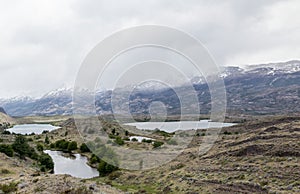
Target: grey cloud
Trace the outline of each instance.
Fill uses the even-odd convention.
[[[220,65],[234,65],[278,61],[299,58],[300,30],[300,22],[297,11],[300,7],[300,3],[296,0],[246,1],[233,0],[225,1],[218,0],[214,1],[182,0],[162,0],[142,1],[138,0],[118,1],[111,1],[107,0],[99,1],[88,0],[84,1],[74,0],[76,1],[57,1],[43,2],[29,1],[25,3],[15,2],[0,2],[0,28],[5,29],[0,35],[0,98],[27,93],[35,97],[65,84],[72,85],[81,63],[89,51],[104,38],[114,32],[129,27],[138,25],[151,24],[165,25],[183,30],[198,38],[209,50]]]

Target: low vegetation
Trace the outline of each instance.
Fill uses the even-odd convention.
[[[5,154],[10,157],[13,157],[14,153],[14,151],[11,145],[5,144],[0,144],[0,152],[4,153]]]
[[[66,152],[70,152],[74,150],[78,149],[77,146],[77,142],[75,141],[68,141],[64,139],[60,140],[58,140],[54,143],[52,143],[50,144],[50,148]]]
[[[18,183],[12,182],[8,184],[0,184],[0,190],[1,190],[5,193],[11,193],[17,191],[18,188],[17,187]]]

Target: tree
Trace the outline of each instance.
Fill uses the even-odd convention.
[[[125,134],[126,137],[127,135],[128,137],[129,133],[126,129]]]
[[[11,145],[4,144],[0,144],[0,152],[4,153],[5,154],[10,157],[12,157],[14,152],[11,146]]]
[[[27,144],[27,139],[23,136],[22,135],[18,135],[15,140],[13,144],[12,145],[13,150],[18,153],[20,158],[24,159],[25,157],[30,155],[30,147],[28,143]]]
[[[68,148],[69,142],[63,139],[61,140],[57,140],[54,145],[56,149],[57,148],[61,150],[67,150]]]
[[[67,146],[68,151],[76,150],[77,148],[77,142],[73,141],[71,142],[69,142],[68,147]]]
[[[85,152],[90,152],[90,150],[88,146],[84,143],[82,143],[80,147],[80,151],[84,153]]]
[[[42,153],[39,158],[39,160],[41,167],[41,171],[51,170],[52,173],[54,168],[54,163],[52,159],[48,154]]]
[[[46,135],[45,139],[45,143],[48,144],[50,143],[48,136]]]
[[[99,171],[99,176],[105,176],[113,172],[114,171],[118,170],[118,167],[107,163],[103,160],[99,160],[101,161],[99,162],[97,170]]]
[[[45,150],[44,149],[43,145],[39,143],[38,145],[37,143],[37,150],[41,152],[41,151]]]

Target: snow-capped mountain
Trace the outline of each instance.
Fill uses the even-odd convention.
[[[224,67],[220,75],[224,80],[227,93],[227,108],[229,113],[248,114],[279,114],[300,112],[300,61],[296,60],[282,63],[273,63],[257,65],[250,65],[239,67],[230,66]],[[114,91],[97,91],[95,98],[96,109],[98,113],[112,113],[111,98],[112,94],[116,95],[115,98],[118,99],[118,106],[123,107],[129,105],[131,113],[148,114],[149,105],[154,101],[161,101],[166,105],[168,114],[178,114],[180,111],[180,102],[173,89],[153,84],[147,84],[133,91],[127,91],[125,88]],[[67,115],[72,114],[72,88],[68,88],[64,87],[50,92],[46,94],[41,98],[35,99],[28,97],[22,97],[0,100],[0,104],[10,116],[41,115]],[[208,113],[210,109],[210,96],[209,89],[203,77],[199,76],[190,79],[198,96],[201,112]],[[189,96],[189,91],[184,84],[176,88]],[[184,108],[191,109],[196,106],[192,101],[189,107]],[[89,93],[86,90],[81,93]]]

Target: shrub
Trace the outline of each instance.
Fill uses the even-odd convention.
[[[45,143],[48,144],[50,143],[48,136],[46,135],[45,139]]]
[[[34,140],[31,138],[26,139],[30,142],[32,142]]]
[[[53,143],[51,143],[50,146],[50,148],[55,148],[55,144]]]
[[[115,171],[118,170],[118,167],[117,167],[113,165],[109,164],[106,162],[102,160],[99,161],[101,162],[99,162],[97,170],[99,171],[99,176],[106,176]]]
[[[2,132],[2,134],[9,135],[11,134],[11,132],[6,130]]]
[[[80,147],[80,151],[84,153],[85,152],[90,152],[90,150],[88,146],[84,143],[82,143]]]
[[[127,137],[124,137],[123,140],[125,141],[129,141],[131,140]]]
[[[1,169],[0,173],[3,174],[10,174],[11,172],[7,169]]]
[[[45,150],[44,149],[43,145],[39,143],[38,145],[37,143],[37,150],[41,152],[41,151]]]
[[[10,157],[13,157],[13,154],[14,152],[11,145],[4,144],[0,144],[0,152],[4,153],[5,154]]]
[[[125,134],[126,137],[127,135],[128,137],[129,133],[126,129]]]
[[[94,164],[100,161],[100,159],[94,154],[92,154],[90,161],[91,164]]]
[[[53,171],[54,167],[54,163],[52,159],[48,154],[43,153],[39,156],[39,160],[38,160],[41,166],[41,171],[51,170],[51,172]]]
[[[165,143],[158,141],[154,141],[153,146],[155,148],[157,148],[163,145]]]
[[[8,184],[0,184],[0,190],[1,190],[5,193],[11,193],[17,191],[17,187],[18,183],[12,182]]]
[[[132,138],[131,141],[137,142],[139,140],[136,138]]]
[[[55,148],[57,148],[61,150],[67,150],[68,148],[69,142],[63,139],[64,140],[57,140],[55,143]]]
[[[178,145],[177,141],[173,139],[170,139],[167,143],[167,144],[172,145]]]
[[[68,148],[67,146],[68,151],[76,150],[77,148],[77,142],[75,141],[70,142],[68,144]]]
[[[113,136],[114,135],[116,131],[113,127],[112,132]]]
[[[227,135],[231,135],[233,133],[226,131],[222,134]]]
[[[116,144],[120,145],[124,145],[125,141],[124,143],[124,139],[123,141],[120,137],[116,137],[115,142]]]
[[[17,153],[18,153],[20,158],[24,159],[27,156],[31,157],[32,155],[35,159],[35,155],[34,154],[35,152],[29,145],[26,138],[24,136],[20,135],[18,135],[15,140],[13,144],[12,145],[13,150]]]
[[[142,139],[142,142],[147,143],[152,143],[152,140],[150,139]]]

